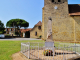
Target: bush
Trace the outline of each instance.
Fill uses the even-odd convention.
[[[15,35],[20,35],[20,33],[19,32],[15,32]]]
[[[5,36],[10,36],[10,34],[5,34]]]
[[[0,31],[0,34],[2,34],[6,33],[6,31]]]
[[[43,52],[44,56],[53,56],[53,51],[51,50],[44,50]]]
[[[43,37],[41,36],[40,34],[39,38]]]
[[[3,33],[1,32],[0,32],[1,35]]]

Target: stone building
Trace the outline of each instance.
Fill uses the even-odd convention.
[[[10,34],[11,36],[15,34],[14,33],[18,30],[15,28],[5,28],[6,34]]]
[[[30,30],[33,28],[29,28],[25,29],[20,29],[21,35],[19,36],[26,38],[24,37],[29,38],[30,38]],[[16,36],[15,33],[16,32],[18,31],[17,28],[5,28],[6,34],[9,34],[11,36]]]
[[[53,40],[56,41],[69,41],[73,42],[76,41],[80,41],[80,5],[78,4],[68,4],[68,1],[66,0],[44,0],[44,4],[43,11],[42,16],[43,14],[42,21],[42,39],[46,40],[47,34],[47,23],[50,17],[52,20],[52,30]]]
[[[20,29],[21,33],[21,37],[28,38],[30,38],[30,30],[33,28],[29,28],[25,29]]]
[[[40,38],[42,35],[42,22],[40,20],[32,29],[30,32],[30,38]]]

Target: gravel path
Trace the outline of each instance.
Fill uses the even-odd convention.
[[[19,52],[12,55],[12,60],[32,60],[27,58]]]
[[[48,60],[53,60],[53,56],[45,56],[43,55],[43,50],[40,50],[38,51],[38,50],[30,50],[30,58],[35,60],[35,59],[38,59],[38,56],[39,56],[39,58],[40,60],[47,60],[48,59]],[[54,56],[54,60],[63,60],[63,51],[62,50],[55,50],[57,54],[58,53],[59,53]],[[76,54],[73,54],[73,52],[64,51],[64,57],[65,57],[65,59],[67,59],[67,60],[71,58],[78,56]],[[28,54],[28,52],[25,53],[25,55]],[[59,54],[60,53],[60,54]],[[38,55],[39,54],[39,55]]]
[[[33,50],[29,52],[33,52],[34,55],[32,56],[30,54],[31,58],[33,58],[33,59],[29,59],[25,57],[22,53],[19,52],[12,55],[12,60],[36,60],[34,58],[37,57],[38,55],[37,55],[37,51],[33,52]],[[53,57],[47,57],[47,56],[45,56],[42,54],[43,52],[42,50],[39,50],[39,55],[41,56],[39,57],[41,60],[46,60],[49,59],[49,60],[53,60]],[[56,55],[56,56],[54,56],[54,60],[58,59],[57,60],[63,60],[63,55]],[[67,60],[67,58],[71,58],[72,56],[76,56],[76,54],[67,54],[65,56]],[[61,50],[57,50],[56,52],[63,52]],[[69,59],[69,60],[74,60],[75,58],[74,59]],[[64,51],[66,53],[67,51]],[[72,53],[72,52],[69,52],[69,53]],[[43,59],[43,57],[45,58]],[[35,56],[35,57],[34,57]],[[33,57],[34,57],[34,58]]]

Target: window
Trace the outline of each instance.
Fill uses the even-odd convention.
[[[11,29],[10,27],[9,31],[13,31],[12,27]]]
[[[12,29],[11,30],[12,32]]]
[[[37,36],[37,32],[35,32],[35,36]]]
[[[61,0],[58,0],[58,2],[61,2]]]
[[[41,26],[38,26],[38,29],[41,29]]]
[[[11,31],[11,29],[8,30]]]
[[[54,0],[51,1],[54,2]]]

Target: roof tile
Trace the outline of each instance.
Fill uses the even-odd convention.
[[[41,27],[42,23],[41,21],[40,21],[34,26],[39,26],[40,25]]]
[[[80,15],[80,4],[70,4],[68,5],[69,11],[69,15]]]
[[[26,29],[20,29],[21,33],[24,32],[29,31],[33,28],[30,28]]]

